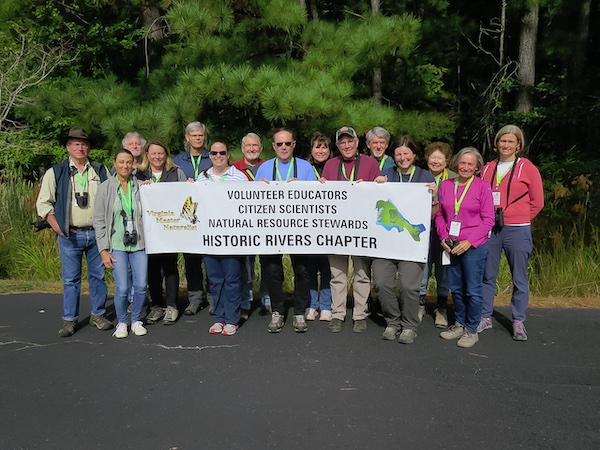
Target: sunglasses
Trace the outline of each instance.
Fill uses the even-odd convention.
[[[288,148],[289,147],[292,145],[292,142],[290,141],[286,142],[277,142],[274,144],[278,147],[280,147],[285,144]]]
[[[227,152],[228,151],[211,151],[208,153],[212,156],[220,155],[221,156],[226,156]]]

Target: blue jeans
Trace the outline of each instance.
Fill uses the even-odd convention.
[[[530,226],[505,226],[498,232],[493,232],[488,242],[489,248],[489,254],[486,265],[483,282],[483,296],[484,300],[482,317],[487,318],[492,316],[497,277],[499,269],[502,250],[504,250],[513,280],[513,290],[511,302],[512,318],[523,322],[526,318],[526,310],[528,306],[529,295],[528,276],[528,264],[533,246]]]
[[[115,286],[114,303],[118,321],[120,323],[127,323],[128,296],[133,288],[133,303],[131,313],[131,323],[138,321],[144,304],[147,284],[147,272],[148,258],[144,250],[132,252],[127,252],[112,250],[112,257],[117,260],[114,263],[113,275],[115,282]]]
[[[68,236],[58,236],[58,242],[64,293],[63,298],[63,320],[72,321],[78,319],[80,299],[83,254],[85,253],[88,273],[88,280],[91,302],[91,314],[96,315],[103,315],[105,311],[105,305],[107,294],[107,287],[104,281],[105,269],[97,248],[94,230],[84,231],[80,230]]]
[[[476,248],[472,247],[461,256],[451,255],[451,264],[448,268],[449,284],[453,294],[453,300],[455,312],[455,321],[466,328],[471,333],[475,334],[482,316],[483,292],[483,278],[488,252],[488,245],[485,243]]]
[[[308,265],[309,276],[310,298],[310,308],[322,311],[327,310],[331,310],[332,301],[330,284],[331,280],[331,272],[327,255],[310,255]],[[319,285],[318,275],[319,271],[321,275],[320,280],[320,290]]]
[[[214,308],[214,318],[215,322],[237,325],[240,320],[240,314],[242,295],[241,273],[243,264],[243,259],[239,257],[207,255],[204,258],[205,267],[210,285],[210,289],[213,296]]]

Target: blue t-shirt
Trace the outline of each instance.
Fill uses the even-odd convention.
[[[307,161],[301,158],[293,157],[291,161],[286,163],[279,161],[276,163],[277,158],[270,159],[261,164],[257,172],[255,178],[258,182],[262,177],[270,181],[285,181],[294,177],[299,180],[308,181],[316,181],[317,179],[311,164]]]

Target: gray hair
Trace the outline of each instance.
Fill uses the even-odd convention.
[[[498,141],[503,135],[508,134],[514,134],[517,138],[519,142],[519,148],[517,149],[517,153],[524,150],[525,143],[523,131],[519,127],[515,125],[505,125],[498,131],[495,137],[494,141],[494,145],[497,146]]]
[[[248,133],[243,137],[241,143],[242,147],[242,149],[244,145],[248,137],[256,140],[258,143],[261,149],[263,148],[261,138],[260,140],[260,136],[255,133],[249,132],[251,133]]]
[[[477,163],[477,168],[475,173],[478,174],[481,169],[482,169],[484,165],[484,161],[482,156],[480,152],[474,147],[465,147],[460,150],[452,159],[449,166],[450,166],[452,170],[456,171],[459,162],[461,157],[466,154],[471,154],[475,155]]]
[[[192,122],[187,125],[185,130],[186,134],[190,134],[192,131],[196,131],[201,130],[205,133],[206,133],[206,126],[202,123],[198,121],[194,122]]]
[[[366,142],[370,142],[373,135],[377,136],[377,137],[385,139],[388,144],[390,143],[391,137],[390,133],[384,128],[382,127],[377,126],[369,130],[366,134]]]
[[[136,137],[140,139],[140,143],[142,148],[144,148],[147,142],[145,138],[140,134],[137,132],[128,132],[124,137],[122,141],[122,148],[126,148],[128,142],[130,138]]]

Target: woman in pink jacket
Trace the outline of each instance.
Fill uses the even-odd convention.
[[[513,290],[511,302],[513,325],[513,339],[519,341],[528,340],[524,324],[529,295],[527,269],[533,245],[530,223],[544,207],[544,197],[542,180],[538,169],[527,159],[518,156],[525,144],[522,130],[515,125],[507,125],[499,130],[495,138],[495,144],[499,157],[486,165],[482,171],[481,178],[492,186],[496,221],[489,243],[489,254],[485,270],[483,296],[484,301],[482,319],[477,331],[481,332],[492,327],[493,305],[497,278],[502,250],[504,250],[513,279]]]
[[[492,194],[490,186],[476,175],[483,165],[483,157],[474,147],[467,147],[460,150],[453,160],[451,166],[458,174],[457,178],[443,181],[439,189],[440,209],[435,219],[436,227],[443,249],[450,254],[450,264],[448,268],[449,286],[452,292],[455,316],[455,324],[439,335],[444,339],[449,340],[458,339],[457,346],[464,348],[473,347],[478,341],[477,328],[481,320],[482,308],[482,281],[488,253],[488,235],[494,223]]]

